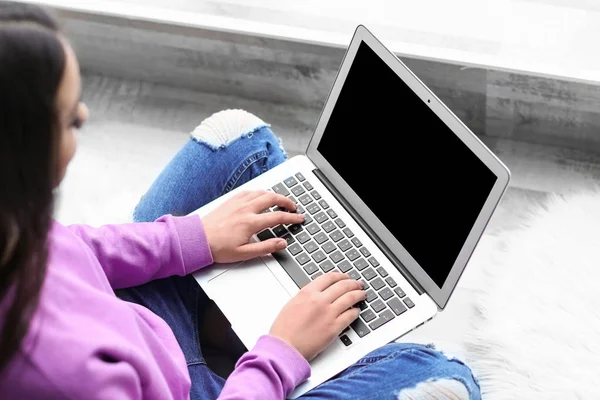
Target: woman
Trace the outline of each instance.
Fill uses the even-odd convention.
[[[248,243],[251,236],[267,226],[302,223],[303,215],[282,212],[260,213],[275,205],[294,211],[295,205],[283,196],[261,191],[241,193],[201,220],[198,216],[172,217],[186,214],[285,160],[285,154],[268,126],[254,116],[239,110],[218,113],[199,126],[191,139],[158,178],[135,211],[136,223],[96,228],[80,225],[66,227],[52,221],[53,190],[59,185],[76,148],[76,132],[87,119],[88,110],[80,101],[80,77],[76,56],[52,18],[38,7],[5,2],[0,4],[0,172],[0,397],[12,399],[282,399],[311,374],[308,361],[314,357],[359,315],[352,306],[366,297],[360,283],[343,274],[326,274],[305,287],[283,308],[268,334],[260,338],[252,350],[242,355],[227,381],[207,368],[200,345],[201,333],[208,316],[209,300],[189,274],[214,262],[234,262],[286,248],[285,240],[273,239],[260,243]],[[383,398],[480,399],[479,388],[468,367],[422,345],[390,344],[371,353],[334,378],[306,394],[303,398]]]

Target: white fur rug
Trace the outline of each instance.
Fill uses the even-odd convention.
[[[486,265],[476,266],[486,270],[485,283],[489,289],[477,302],[480,312],[476,318],[474,335],[466,339],[468,361],[480,379],[485,400],[516,399],[600,399],[600,337],[600,192],[553,199],[534,213],[531,219],[521,230],[508,232],[501,238],[505,245],[502,252]]]

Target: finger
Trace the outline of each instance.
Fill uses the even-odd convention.
[[[329,287],[323,291],[325,297],[329,303],[333,303],[339,298],[343,295],[347,293],[352,291],[361,290],[363,286],[362,282],[349,278],[347,279],[341,280],[333,284]]]
[[[358,308],[350,308],[340,314],[336,320],[336,324],[338,328],[336,333],[340,333],[359,317],[360,311]]]
[[[254,212],[259,213],[265,210],[274,206],[278,206],[290,211],[296,211],[296,204],[290,199],[282,195],[274,193],[267,192],[260,196],[253,199],[251,203],[251,208]]]
[[[344,294],[332,303],[332,307],[340,314],[341,314],[346,310],[353,307],[356,304],[366,299],[366,292],[363,290],[354,290]]]
[[[322,275],[306,286],[308,288],[310,285],[310,289],[322,292],[329,287],[335,283],[341,280],[345,279],[349,279],[349,275],[336,272],[330,272]]]
[[[262,231],[264,229],[269,227],[273,227],[281,224],[285,225],[300,224],[305,221],[305,216],[301,214],[290,213],[279,211],[275,212],[257,215],[254,223],[252,226],[256,232]]]
[[[257,257],[266,255],[281,250],[285,249],[287,247],[287,243],[285,239],[273,238],[262,242],[255,243],[251,243],[244,245],[240,246],[237,250],[238,256],[239,254],[240,261],[247,260]]]

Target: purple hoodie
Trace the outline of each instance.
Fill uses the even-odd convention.
[[[49,235],[50,257],[39,304],[20,350],[11,361],[0,379],[0,397],[10,399],[161,399],[189,399],[190,380],[184,356],[169,326],[160,318],[144,307],[118,299],[112,290],[143,284],[154,279],[177,275],[186,275],[211,264],[213,260],[200,218],[195,215],[186,217],[165,216],[153,223],[112,225],[96,228],[80,225],[65,227],[55,222]],[[273,337],[263,335],[253,349],[239,359],[234,371],[228,379],[219,399],[282,399],[311,374],[309,364],[295,349]]]

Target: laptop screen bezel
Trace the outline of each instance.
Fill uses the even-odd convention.
[[[404,64],[392,53],[383,46],[362,24],[357,28],[343,60],[306,152],[307,156],[363,219],[368,225],[398,259],[441,309],[445,307],[479,240],[508,185],[510,178],[510,171]],[[484,163],[496,176],[497,180],[489,194],[458,256],[441,288],[431,279],[427,273],[407,251],[327,161],[318,150],[318,146],[361,42],[369,46],[436,114]]]

